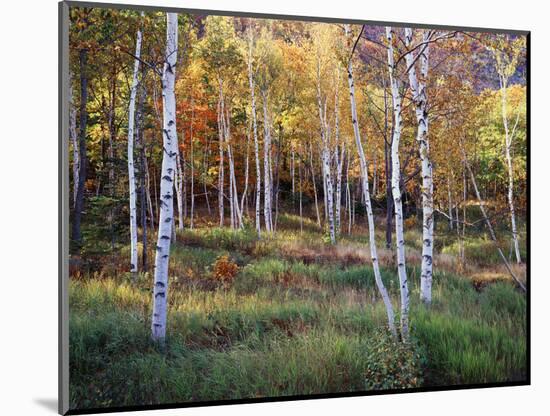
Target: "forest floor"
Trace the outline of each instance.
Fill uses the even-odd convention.
[[[132,277],[122,271],[129,255],[127,246],[97,271],[71,276],[69,292],[70,306],[70,408],[89,408],[347,392],[431,386],[486,383],[525,380],[527,370],[526,299],[507,276],[490,241],[481,235],[465,241],[467,267],[457,260],[458,245],[455,231],[437,230],[432,306],[429,310],[419,302],[420,229],[405,233],[411,301],[411,344],[396,343],[387,335],[385,310],[374,283],[366,230],[355,226],[351,236],[343,235],[338,244],[331,247],[316,224],[306,219],[301,233],[298,216],[280,215],[276,235],[258,240],[253,229],[238,231],[207,227],[179,232],[171,254],[167,343],[161,348],[150,341],[150,326],[152,274],[144,272]],[[399,289],[392,250],[384,249],[380,234],[379,247],[383,280],[391,295],[396,312],[399,308]],[[525,279],[525,266],[515,266],[516,272]]]

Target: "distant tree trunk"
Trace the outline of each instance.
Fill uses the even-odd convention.
[[[176,169],[174,177],[174,185],[176,193],[177,202],[178,220],[178,229],[183,230],[184,228],[184,220],[183,197],[183,182],[184,182],[182,161],[183,153],[178,146],[176,149],[177,154],[176,157]],[[182,128],[182,141],[185,142],[184,130]]]
[[[251,112],[253,132],[255,157],[256,174],[255,197],[255,226],[259,239],[261,236],[260,208],[261,198],[261,172],[259,156],[258,134],[257,129],[256,107],[255,96],[255,88],[252,67],[252,52],[253,40],[252,27],[249,31],[248,67],[248,76],[251,100]]]
[[[335,210],[335,231],[336,235],[339,235],[341,231],[341,204],[342,182],[342,173],[345,154],[345,148],[343,145],[340,149],[339,115],[339,109],[338,105],[339,97],[340,71],[339,65],[337,68],[337,73],[335,91],[335,102],[334,106],[335,118],[335,124],[334,128],[335,136],[335,150],[336,172]]]
[[[312,181],[314,193],[314,197],[316,213],[317,223],[320,228],[321,226],[321,221],[319,208],[318,203],[318,196],[315,175],[313,160],[313,154],[312,145],[310,141],[309,153],[310,165]]]
[[[329,233],[331,244],[336,244],[334,215],[333,188],[330,166],[329,139],[327,130],[326,115],[326,101],[325,104],[325,111],[323,110],[323,106],[321,94],[321,84],[320,63],[318,57],[317,70],[317,97],[322,145],[322,157],[323,175],[325,190],[325,196],[327,217],[329,229]]]
[[[195,203],[194,186],[194,144],[193,131],[194,113],[193,100],[192,102],[192,110],[190,132],[190,149],[189,153],[190,165],[190,197],[191,201],[190,216],[190,229],[194,229],[194,207]]]
[[[244,189],[241,198],[241,207],[240,209],[242,214],[244,215],[245,206],[245,202],[247,198],[248,189],[249,185],[249,165],[250,145],[251,127],[251,123],[249,123],[247,134],[246,146],[245,163],[245,180]]]
[[[74,98],[72,84],[72,76],[69,79],[69,95],[70,99],[69,108],[69,135],[70,141],[72,145],[73,151],[73,170],[72,168],[73,176],[73,208],[76,204],[76,200],[78,191],[79,181],[79,145],[77,133],[76,128],[76,121],[77,113],[76,106],[74,102]]]
[[[507,196],[510,212],[510,217],[511,223],[513,244],[514,246],[516,258],[516,262],[520,264],[521,260],[516,220],[513,191],[514,186],[513,175],[513,168],[512,163],[511,150],[513,135],[509,130],[507,111],[507,79],[504,75],[500,74],[499,75],[502,111],[502,118],[505,130],[505,151],[508,174],[508,191]]]
[[[142,34],[141,29],[138,29],[137,34],[136,47],[133,73],[128,114],[128,131],[127,154],[128,166],[129,188],[129,205],[130,227],[130,241],[131,245],[130,256],[130,272],[135,274],[138,270],[138,252],[137,219],[136,196],[135,170],[134,163],[134,141],[135,111],[136,97],[138,85],[138,77],[140,65],[140,61]]]
[[[139,84],[139,100],[137,105],[135,135],[137,149],[139,153],[138,159],[139,199],[139,207],[142,232],[142,265],[143,271],[147,271],[147,215],[148,199],[145,184],[146,174],[145,142],[143,133],[144,127],[143,118],[144,120],[144,103],[146,96],[145,80],[147,67],[142,65],[141,68],[141,80]]]
[[[263,105],[264,123],[264,220],[267,232],[273,232],[271,197],[272,199],[271,180],[271,143],[270,122],[268,114],[267,92],[262,90]]]
[[[499,247],[497,238],[491,223],[488,217],[484,207],[484,202],[481,197],[477,185],[475,178],[467,158],[464,146],[461,139],[461,148],[463,156],[463,161],[469,173],[472,185],[478,201],[481,213],[486,224],[489,230],[490,236],[496,248],[499,255],[512,278],[516,283],[522,290],[523,292],[527,291],[526,287],[516,276],[513,271],[500,247]]]
[[[385,166],[386,182],[385,186],[386,192],[386,219],[385,236],[386,248],[390,249],[392,245],[392,238],[393,216],[393,200],[391,184],[392,170],[391,153],[390,146],[386,140],[384,144],[385,148]]]
[[[400,175],[401,170],[399,156],[399,147],[401,131],[401,98],[399,90],[398,81],[394,74],[396,70],[394,60],[393,37],[393,31],[390,27],[386,27],[388,65],[391,87],[394,118],[393,138],[391,151],[392,163],[392,193],[394,202],[397,256],[398,273],[400,282],[401,306],[401,334],[403,341],[407,342],[409,338],[409,325],[408,321],[409,305],[409,297],[406,267],[403,222],[403,214],[400,185],[401,180]]]
[[[150,190],[150,177],[148,165],[147,157],[145,153],[145,149],[143,149],[143,160],[145,172],[146,188],[145,186],[146,192],[147,202],[149,210],[150,225],[152,229],[156,226],[155,225],[153,210],[153,207]]]
[[[203,157],[203,189],[205,197],[205,200],[207,207],[209,217],[211,214],[211,210],[209,198],[208,193],[207,182],[208,170],[209,162],[208,164],[210,153],[210,139],[208,136],[206,146],[204,150]],[[206,126],[206,119],[205,124]]]
[[[219,148],[219,161],[218,184],[218,197],[219,219],[219,226],[223,228],[224,222],[224,134],[222,124],[222,120],[221,97],[218,100],[218,126]]]
[[[221,108],[222,112],[221,119],[221,125],[225,141],[228,158],[230,181],[229,188],[231,215],[231,224],[232,228],[242,228],[243,226],[242,216],[240,211],[238,197],[238,193],[236,185],[236,181],[234,161],[231,143],[230,120],[229,108],[226,107],[225,103],[225,99],[223,95],[223,89],[220,89]],[[221,83],[219,88],[222,88]]]
[[[452,204],[452,198],[450,181],[450,177],[448,175],[447,180],[448,202],[448,206],[449,222],[448,227],[449,225],[449,230],[453,230],[453,223]],[[457,226],[458,228],[458,223]]]
[[[73,221],[72,238],[77,244],[77,248],[79,252],[82,244],[81,227],[81,220],[84,201],[84,193],[87,171],[86,131],[87,125],[87,85],[88,81],[87,72],[87,50],[82,48],[79,52],[80,80],[80,88],[81,92],[80,96],[79,145],[79,149],[80,161],[79,166],[80,170],[78,176],[78,186],[75,203]]]
[[[388,326],[392,334],[396,337],[395,318],[392,304],[387,291],[382,280],[380,271],[376,245],[374,217],[372,211],[368,180],[368,168],[361,140],[356,107],[352,60],[350,59],[348,65],[348,81],[350,94],[351,116],[357,150],[360,163],[362,191],[363,201],[365,205],[367,213],[369,232],[369,242],[374,274],[376,284],[384,303],[386,310],[388,322]],[[346,24],[346,33],[349,30]]]
[[[167,13],[167,37],[165,59],[162,80],[163,114],[163,150],[161,180],[161,205],[158,235],[156,250],[153,292],[153,305],[151,327],[153,340],[163,343],[166,335],[167,301],[168,293],[168,273],[171,237],[173,220],[173,181],[177,151],[176,104],[174,87],[175,83],[175,73],[177,57],[178,13]]]
[[[415,58],[412,52],[406,54],[406,62],[409,69],[409,80],[414,102],[418,127],[417,132],[417,140],[419,144],[419,153],[421,161],[422,182],[423,237],[421,272],[421,282],[420,297],[422,302],[427,305],[431,305],[432,291],[434,230],[433,223],[433,192],[432,165],[429,155],[429,142],[428,129],[429,123],[426,88],[429,64],[429,32],[424,30],[423,42],[425,46],[419,50],[420,74],[419,80],[415,67]],[[405,28],[406,46],[410,49],[412,42],[413,34],[411,28]],[[452,223],[452,211],[451,213],[451,225]]]

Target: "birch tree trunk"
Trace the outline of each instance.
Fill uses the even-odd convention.
[[[382,280],[379,265],[375,236],[375,227],[369,190],[367,161],[366,160],[361,140],[357,114],[355,95],[352,60],[350,59],[348,65],[348,81],[350,96],[351,116],[355,139],[360,165],[362,192],[363,201],[365,205],[367,213],[369,232],[369,242],[375,280],[379,292],[383,300],[386,310],[389,329],[395,338],[397,335],[395,324],[395,317],[391,300]],[[350,29],[346,25],[346,32]]]
[[[387,50],[388,64],[392,96],[394,119],[393,137],[391,149],[392,167],[392,192],[394,204],[398,272],[400,284],[401,306],[401,314],[400,318],[401,328],[401,334],[403,341],[407,342],[409,337],[409,326],[408,322],[409,304],[409,297],[406,267],[403,222],[403,215],[400,184],[400,172],[399,147],[401,131],[401,98],[398,84],[398,80],[395,76],[395,70],[393,42],[393,28],[386,27]]]
[[[264,124],[264,220],[267,233],[272,232],[273,229],[272,224],[272,213],[271,200],[272,196],[271,183],[271,142],[270,123],[267,106],[267,94],[264,90],[262,93],[263,102]]]
[[[190,161],[190,196],[191,200],[190,217],[190,229],[194,229],[194,205],[195,201],[194,188],[194,145],[193,133],[194,111],[194,103],[192,100],[192,112],[191,116],[190,137],[190,151],[189,155]]]
[[[310,165],[314,195],[317,223],[320,228],[321,226],[321,221],[319,208],[318,201],[318,196],[315,175],[313,160],[313,154],[312,145],[310,141],[309,153]]]
[[[335,231],[333,193],[333,187],[330,166],[329,139],[327,130],[326,115],[326,103],[323,111],[323,106],[321,94],[320,58],[318,58],[317,69],[317,98],[320,124],[320,128],[322,143],[322,154],[321,154],[323,170],[323,175],[325,190],[326,211],[329,229],[329,233],[331,244],[335,244],[336,242]]]
[[[69,86],[69,95],[70,99],[69,108],[69,135],[70,141],[72,145],[73,151],[73,170],[72,168],[73,176],[73,208],[76,204],[76,200],[78,191],[79,181],[79,146],[77,133],[76,128],[76,121],[77,113],[76,106],[74,102],[74,98],[72,85],[71,81],[72,77],[70,77]]]
[[[182,155],[180,149],[176,148],[177,155],[176,156],[176,169],[174,179],[174,185],[176,193],[178,214],[178,229],[183,230],[184,228],[184,220],[183,197],[183,187],[184,177],[183,179]],[[185,137],[182,129],[182,140],[185,141]]]
[[[343,145],[340,149],[339,122],[339,95],[340,73],[340,68],[338,65],[337,69],[337,73],[335,91],[335,103],[334,107],[335,117],[335,124],[334,128],[335,136],[335,149],[336,171],[336,179],[335,204],[335,229],[336,235],[339,235],[341,231],[341,204],[342,182],[342,177],[343,165],[345,154],[345,148]]]
[[[140,60],[142,36],[141,27],[137,32],[136,46],[132,81],[128,114],[128,134],[127,151],[129,186],[129,204],[130,226],[130,241],[131,245],[130,256],[130,272],[135,274],[138,270],[138,250],[137,245],[138,241],[137,230],[136,186],[135,179],[134,154],[135,114],[136,97],[138,85],[138,76],[140,65]]]
[[[415,67],[415,58],[412,52],[407,53],[405,57],[408,68],[409,81],[414,103],[418,127],[417,132],[417,141],[419,145],[419,153],[421,161],[422,183],[423,235],[421,274],[421,284],[420,295],[421,301],[427,305],[431,304],[432,279],[433,275],[433,193],[432,164],[429,157],[428,116],[426,85],[429,63],[429,37],[428,32],[424,31],[423,39],[424,47],[419,50],[420,74],[419,80]],[[411,48],[413,35],[411,28],[405,28],[405,41],[407,48]],[[452,223],[452,211],[451,213],[451,225]]]
[[[177,151],[176,106],[174,87],[175,83],[175,72],[177,59],[178,19],[178,13],[167,13],[167,28],[165,60],[162,79],[163,117],[163,149],[160,198],[161,204],[155,260],[155,268],[153,292],[152,331],[152,339],[164,343],[166,332],[168,283],[168,272],[173,216],[173,181]]]
[[[224,134],[222,130],[221,123],[221,102],[219,99],[218,106],[218,126],[219,134],[218,132],[219,144],[219,161],[218,184],[218,197],[219,219],[219,226],[222,227],[224,226],[224,147]]]
[[[501,74],[499,75],[501,95],[502,116],[505,132],[505,151],[508,174],[508,191],[507,196],[510,212],[510,216],[512,232],[512,236],[516,259],[517,264],[521,264],[521,260],[518,235],[516,221],[514,200],[513,191],[514,186],[513,175],[513,170],[511,152],[511,148],[513,137],[513,133],[511,134],[509,130],[507,111],[507,78]]]
[[[82,48],[79,52],[80,80],[80,109],[79,132],[79,164],[78,185],[74,210],[74,214],[72,232],[72,239],[77,243],[78,251],[82,242],[81,229],[81,219],[84,201],[84,192],[87,170],[86,131],[87,127],[87,99],[88,95],[87,86],[88,82],[87,71],[87,50]]]
[[[248,68],[248,76],[251,100],[251,112],[253,131],[255,158],[256,176],[255,197],[255,226],[259,239],[261,236],[260,208],[261,200],[261,170],[259,156],[259,150],[256,113],[255,88],[252,66],[252,55],[253,37],[252,28],[249,28]]]

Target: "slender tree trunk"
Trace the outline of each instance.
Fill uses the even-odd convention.
[[[219,161],[218,184],[218,198],[219,220],[219,226],[222,227],[224,226],[224,135],[221,124],[221,102],[219,99],[218,106],[218,126],[219,134],[218,132],[219,140]]]
[[[392,245],[392,238],[393,216],[393,200],[391,184],[392,171],[392,167],[390,146],[386,140],[384,144],[385,148],[385,167],[386,179],[385,183],[386,195],[386,221],[385,234],[386,248],[390,249]]]
[[[316,213],[317,223],[320,228],[321,226],[321,221],[319,208],[318,201],[318,196],[316,182],[315,177],[315,173],[313,161],[313,154],[312,145],[310,141],[309,153],[310,165],[310,166],[312,181],[314,193],[314,197]]]
[[[391,300],[382,280],[379,265],[375,236],[375,226],[370,197],[368,179],[368,171],[367,164],[361,140],[356,107],[352,60],[350,59],[348,66],[348,81],[350,93],[351,116],[356,145],[360,163],[362,194],[367,213],[369,232],[369,242],[374,274],[376,284],[384,303],[386,310],[388,322],[388,326],[392,334],[396,337],[395,318]],[[345,30],[348,31],[347,25]]]
[[[423,41],[426,45],[419,51],[420,71],[420,79],[418,79],[415,67],[415,58],[412,53],[406,53],[406,62],[409,69],[409,80],[415,106],[418,127],[417,132],[417,140],[419,144],[419,152],[421,161],[422,181],[423,238],[421,272],[421,282],[420,297],[422,302],[427,305],[431,304],[432,291],[434,231],[433,222],[433,193],[432,164],[429,156],[428,115],[426,85],[428,75],[429,59],[429,31],[424,31]],[[411,47],[413,34],[411,28],[405,28],[406,46]],[[452,223],[452,211],[451,213],[451,225]]]
[[[79,184],[79,145],[77,133],[76,128],[77,128],[76,123],[77,112],[75,103],[74,102],[74,98],[72,84],[72,77],[70,77],[69,86],[69,94],[70,98],[69,109],[69,133],[70,141],[72,145],[73,153],[73,167],[72,171],[73,175],[73,208],[76,204],[76,202]]]
[[[267,95],[266,91],[262,91],[264,122],[264,220],[267,232],[272,232],[273,229],[272,224],[272,213],[271,200],[272,196],[271,183],[271,168],[270,164],[271,154],[271,144],[270,121],[268,116],[267,101]]]
[[[141,27],[137,32],[137,37],[132,81],[128,114],[128,134],[127,153],[128,167],[129,189],[129,204],[130,226],[130,241],[131,245],[130,266],[130,272],[135,274],[138,270],[138,250],[137,243],[138,243],[137,228],[136,189],[134,159],[135,109],[138,84],[138,77],[140,66],[140,62],[142,35]]]
[[[330,166],[329,140],[326,119],[326,101],[325,104],[325,111],[323,111],[323,106],[321,94],[321,85],[320,62],[318,57],[317,70],[317,97],[322,145],[322,157],[323,175],[325,190],[325,195],[327,217],[329,229],[329,233],[331,244],[335,244],[336,243],[334,215],[333,188]]]
[[[260,208],[261,198],[261,170],[259,156],[259,150],[256,113],[255,88],[252,67],[252,52],[253,40],[252,27],[249,31],[248,67],[248,76],[251,101],[251,112],[253,132],[255,157],[256,174],[255,197],[255,226],[259,239],[261,236]]]
[[[177,204],[178,218],[178,229],[183,230],[184,228],[184,219],[183,196],[183,181],[184,183],[182,161],[183,155],[182,151],[177,147],[176,165],[176,169],[174,177],[174,185],[176,193]],[[182,128],[182,141],[185,142],[185,136]]]
[[[340,73],[340,68],[338,65],[337,69],[337,73],[335,91],[335,125],[334,129],[335,135],[335,150],[336,172],[335,210],[335,229],[336,235],[339,235],[341,231],[341,204],[342,182],[342,173],[345,154],[345,146],[340,147],[339,116],[339,95]]]
[[[244,189],[241,198],[241,207],[240,209],[242,214],[244,215],[245,206],[245,202],[247,198],[248,189],[249,185],[249,165],[250,145],[251,127],[251,123],[249,123],[247,134],[246,148],[245,161],[245,180]]]
[[[146,171],[145,144],[143,133],[143,109],[146,93],[144,84],[145,76],[145,68],[142,66],[142,87],[138,106],[137,123],[137,130],[136,139],[140,154],[139,159],[139,169],[140,173],[139,177],[140,181],[140,211],[142,234],[142,265],[143,271],[147,271],[147,214],[148,198],[145,185]]]
[[[299,187],[299,207],[300,227],[300,232],[303,233],[303,203],[302,198],[303,200],[302,183],[302,170],[301,161],[299,161],[298,164]]]
[[[163,150],[161,180],[161,205],[158,235],[156,250],[153,295],[152,325],[151,327],[153,340],[164,343],[166,332],[168,285],[168,274],[171,236],[173,221],[173,181],[177,152],[176,105],[174,88],[175,84],[175,75],[177,56],[178,13],[167,13],[167,35],[165,59],[162,80],[163,114]]]
[[[84,201],[84,193],[87,171],[86,131],[87,125],[87,99],[88,95],[87,87],[88,79],[87,74],[88,70],[87,65],[87,50],[82,48],[79,52],[80,80],[80,88],[81,92],[80,97],[79,144],[79,149],[80,161],[79,166],[80,170],[78,176],[79,180],[74,209],[74,213],[72,234],[72,238],[77,244],[77,248],[79,252],[82,244],[81,227],[81,220]]]
[[[450,177],[447,177],[447,182],[448,200],[448,204],[449,224],[449,230],[453,230],[453,224],[452,205],[452,198],[450,181]]]
[[[508,191],[507,196],[510,212],[510,216],[512,232],[512,236],[516,259],[517,264],[521,264],[521,260],[516,220],[513,191],[514,186],[513,177],[513,169],[511,153],[511,148],[513,137],[509,130],[507,111],[507,79],[502,75],[499,76],[500,82],[502,113],[502,117],[505,130],[505,151],[508,174]]]
[[[190,214],[190,229],[194,229],[194,207],[195,203],[194,186],[194,142],[193,133],[194,111],[194,103],[192,100],[192,113],[191,117],[190,138],[190,151],[189,155],[190,163],[190,197],[191,201]]]
[[[388,65],[391,87],[394,118],[393,138],[391,151],[392,161],[392,193],[394,202],[397,257],[398,272],[400,283],[401,305],[401,335],[404,342],[407,342],[409,338],[409,325],[408,321],[409,305],[409,297],[405,257],[404,233],[403,226],[403,214],[400,185],[400,172],[399,147],[401,131],[401,98],[399,90],[398,81],[395,75],[395,70],[393,42],[393,31],[390,27],[386,27]]]

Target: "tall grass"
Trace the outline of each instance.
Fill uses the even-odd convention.
[[[384,305],[379,298],[370,264],[356,238],[345,240],[335,247],[325,246],[315,224],[307,223],[303,233],[292,231],[297,218],[282,216],[278,234],[258,241],[253,230],[200,229],[180,231],[171,255],[167,343],[163,350],[150,341],[151,277],[147,272],[137,276],[96,274],[85,275],[70,282],[70,383],[71,406],[80,408],[322,393],[454,384],[498,382],[523,379],[526,373],[526,298],[507,281],[492,283],[481,289],[474,287],[471,278],[435,269],[432,306],[429,310],[420,304],[418,289],[418,265],[410,262],[408,269],[411,294],[411,315],[412,342],[407,345],[395,343],[388,335]],[[212,279],[213,265],[222,254],[239,265],[239,271],[229,287],[201,284]],[[399,292],[395,269],[390,265],[380,270],[398,312]],[[450,237],[442,249],[452,253],[454,240]],[[408,239],[417,241],[418,235],[411,234]]]

